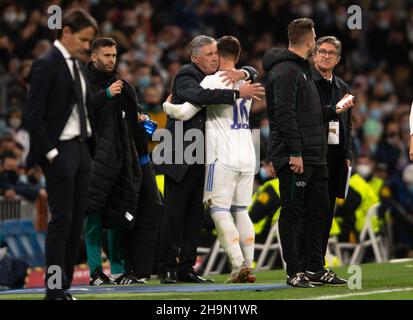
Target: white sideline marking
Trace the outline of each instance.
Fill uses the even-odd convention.
[[[413,291],[413,287],[409,287],[407,288],[403,288],[384,290],[380,290],[364,292],[335,295],[328,295],[324,296],[305,299],[306,300],[325,300],[343,298],[351,297],[356,296],[365,296],[375,294],[390,293],[394,292]]]

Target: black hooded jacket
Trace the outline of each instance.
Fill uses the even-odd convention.
[[[288,163],[291,156],[302,156],[304,165],[326,165],[327,143],[324,130],[322,110],[319,96],[312,78],[309,62],[289,50],[275,48],[266,52],[263,59],[263,68],[267,72],[266,83],[266,96],[268,117],[271,131],[268,154],[268,160],[273,162],[275,169],[278,170]]]
[[[145,155],[145,142],[144,129],[138,124],[137,117],[138,107],[135,89],[124,80],[122,93],[112,98],[108,97],[105,91],[116,79],[116,73],[104,73],[96,69],[90,62],[85,69],[92,95],[92,104],[95,111],[97,127],[96,135],[97,139],[95,155],[92,162],[92,173],[88,198],[88,213],[101,213],[103,227],[110,228],[116,225],[122,225],[131,228],[135,221],[138,197],[142,179],[142,174],[139,162],[139,155]]]

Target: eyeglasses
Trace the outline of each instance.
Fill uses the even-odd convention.
[[[338,54],[338,52],[334,51],[328,51],[323,49],[319,49],[321,50],[318,50],[318,54],[323,57],[327,56],[327,53],[329,56],[336,57]]]

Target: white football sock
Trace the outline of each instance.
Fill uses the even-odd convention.
[[[247,267],[252,268],[253,264],[254,257],[255,241],[255,232],[253,224],[250,218],[246,207],[232,206],[231,208],[231,212],[233,215],[235,220],[235,224],[239,234],[240,240],[240,244]]]
[[[215,224],[219,240],[221,245],[228,256],[233,269],[239,269],[242,265],[244,261],[243,253],[240,247],[238,230],[236,228],[229,209],[222,208],[216,207],[211,207],[211,217]]]

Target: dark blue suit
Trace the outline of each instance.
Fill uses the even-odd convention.
[[[58,265],[62,271],[62,286],[54,289],[47,288],[47,297],[52,298],[61,297],[70,286],[72,280],[74,267],[77,258],[87,200],[87,196],[90,173],[91,153],[93,146],[93,134],[86,141],[76,137],[70,140],[60,141],[59,137],[63,131],[77,101],[74,86],[74,81],[62,53],[54,46],[44,54],[34,61],[29,77],[30,83],[29,95],[26,107],[25,119],[31,139],[31,147],[28,159],[28,165],[40,164],[45,174],[51,219],[48,225],[46,240],[46,266]],[[93,130],[93,114],[87,89],[86,105],[89,121]],[[45,155],[55,147],[59,153],[50,164]],[[51,274],[46,274],[46,287]]]

